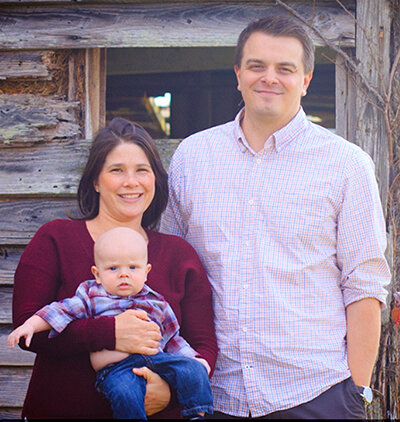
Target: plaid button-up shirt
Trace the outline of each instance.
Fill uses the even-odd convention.
[[[146,285],[138,294],[126,297],[122,297],[108,294],[101,285],[97,284],[95,280],[89,280],[80,284],[74,296],[58,302],[53,302],[39,310],[36,314],[45,320],[52,328],[48,337],[53,337],[62,332],[71,321],[78,319],[101,316],[115,316],[128,309],[134,309],[146,311],[150,319],[155,322],[160,326],[162,338],[160,342],[160,351],[164,351],[169,353],[189,357],[193,357],[198,355],[194,349],[179,334],[179,325],[176,317],[172,309],[162,296]]]
[[[170,200],[162,221],[161,231],[181,236],[195,247],[206,269],[212,286],[219,354],[212,381],[215,409],[235,416],[259,416],[307,402],[350,375],[346,350],[346,305],[364,298],[373,297],[385,304],[390,274],[384,255],[386,244],[386,230],[372,160],[359,147],[308,121],[301,109],[291,122],[270,137],[261,151],[255,152],[249,145],[240,126],[241,112],[234,121],[193,135],[180,144],[170,164]]]

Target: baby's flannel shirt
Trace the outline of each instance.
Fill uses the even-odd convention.
[[[48,338],[54,337],[65,329],[69,323],[76,319],[104,316],[114,316],[123,312],[128,309],[144,310],[148,315],[150,319],[159,325],[161,331],[162,339],[160,342],[160,351],[164,351],[172,354],[193,358],[199,354],[188,344],[184,338],[179,335],[179,324],[175,315],[171,307],[161,295],[145,285],[141,291],[135,295],[124,297],[108,294],[104,289],[102,285],[96,283],[96,280],[87,280],[80,284],[74,296],[58,302],[55,301],[39,310],[36,314],[47,322],[52,328]]]

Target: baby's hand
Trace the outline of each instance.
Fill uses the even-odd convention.
[[[206,369],[208,374],[210,374],[211,370],[211,369],[208,363],[205,359],[197,357],[194,357],[194,359],[198,361],[204,365]]]
[[[26,347],[29,347],[30,345],[31,340],[34,333],[34,327],[33,327],[29,324],[24,323],[24,324],[12,331],[8,337],[8,344],[10,348],[13,348],[18,344],[21,337],[25,337],[25,341]]]

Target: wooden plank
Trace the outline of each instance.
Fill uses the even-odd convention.
[[[15,78],[37,78],[52,79],[47,65],[42,60],[43,56],[45,52],[26,51],[22,52],[2,52],[0,55],[0,79]]]
[[[385,93],[388,83],[390,68],[390,46],[391,30],[390,7],[389,2],[377,0],[362,1],[357,0],[357,21],[362,29],[357,32],[356,54],[359,64],[359,69],[367,78],[371,86]],[[356,117],[357,121],[356,132],[356,143],[371,155],[376,167],[376,174],[379,186],[384,212],[387,213],[387,205],[389,182],[389,169],[388,160],[389,154],[387,133],[383,114],[374,104],[376,100],[364,94],[364,90],[358,89],[356,100]]]
[[[32,370],[30,367],[0,367],[0,406],[5,407],[22,407],[28,386]]]
[[[355,143],[356,139],[356,122],[354,117],[356,116],[356,87],[348,70],[346,69],[344,60],[339,54],[336,58],[336,81],[335,88],[336,92],[335,99],[336,103],[335,112],[335,123],[336,133],[351,142]],[[348,53],[350,57],[352,52],[348,51]]]
[[[86,91],[85,114],[85,135],[86,139],[91,139],[97,133],[99,129],[105,125],[105,110],[106,98],[105,94],[106,78],[106,54],[105,49],[94,48],[96,49],[86,49],[86,64],[85,69],[86,73],[85,82]]]
[[[12,296],[13,288],[11,287],[7,287],[1,286],[0,289],[0,304],[1,302],[0,311],[0,324],[11,324],[12,322],[11,311],[12,313]]]
[[[0,286],[5,285],[12,285],[14,282],[14,274],[22,253],[24,247],[16,247],[0,246]]]
[[[249,22],[263,16],[289,13],[271,1],[267,3],[245,4],[210,3],[198,4],[138,4],[104,5],[95,7],[81,6],[66,7],[60,6],[4,8],[0,11],[0,22],[3,22],[0,34],[0,49],[86,48],[137,47],[159,47],[234,46],[241,31]],[[313,19],[313,25],[319,28],[332,43],[345,47],[354,47],[354,20],[335,2],[322,3],[287,1],[296,11],[309,20]],[[315,45],[322,45],[321,40],[315,36]],[[344,2],[352,9],[352,1]]]
[[[20,149],[16,148],[10,148],[0,149],[0,197],[4,197],[8,198],[12,195],[19,194],[53,195],[66,194],[75,195],[80,175],[84,167],[88,153],[89,142],[82,140],[59,145],[59,143],[40,145],[36,147]]]
[[[0,149],[0,198],[8,199],[12,195],[28,195],[33,194],[37,196],[75,195],[81,174],[86,162],[91,141],[83,140],[60,144],[56,143],[39,145],[31,148],[20,149],[16,148],[6,148]],[[164,166],[168,169],[170,159],[180,141],[175,139],[162,139],[155,141],[160,152]]]
[[[80,129],[75,112],[78,106],[78,102],[69,102],[54,98],[37,96],[30,94],[20,94],[8,95],[4,94],[0,96],[0,145],[7,146],[29,146],[39,142],[74,138],[80,136]]]
[[[20,407],[0,407],[0,420],[21,420],[21,416],[22,408]]]
[[[68,218],[66,213],[69,211],[75,216],[79,215],[77,201],[73,198],[42,199],[32,198],[33,199],[11,200],[0,200],[0,245],[26,245],[40,227],[45,223],[54,219],[61,218]],[[2,268],[2,262],[10,267],[15,262],[15,258],[11,255],[11,263],[9,263],[11,250],[5,247],[0,247],[0,271]],[[0,275],[0,285],[2,282],[3,274]],[[9,280],[9,271],[4,276],[8,278]]]
[[[7,338],[9,334],[12,330],[12,326],[8,324],[6,325],[0,325],[0,366],[29,366],[33,365],[36,354],[22,349],[18,346],[13,349],[10,348],[7,343]]]

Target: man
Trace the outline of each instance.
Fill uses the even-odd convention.
[[[369,385],[379,345],[381,309],[385,303],[390,274],[384,255],[386,244],[385,226],[372,160],[358,147],[307,120],[300,103],[311,81],[314,61],[313,43],[307,32],[296,21],[283,17],[269,17],[252,23],[241,33],[237,45],[235,71],[245,106],[234,121],[190,136],[178,148],[170,165],[170,201],[162,221],[161,230],[182,236],[194,246],[206,267],[213,289],[217,335],[220,350],[212,383],[216,417],[317,418],[365,418],[365,402],[371,399]]]

